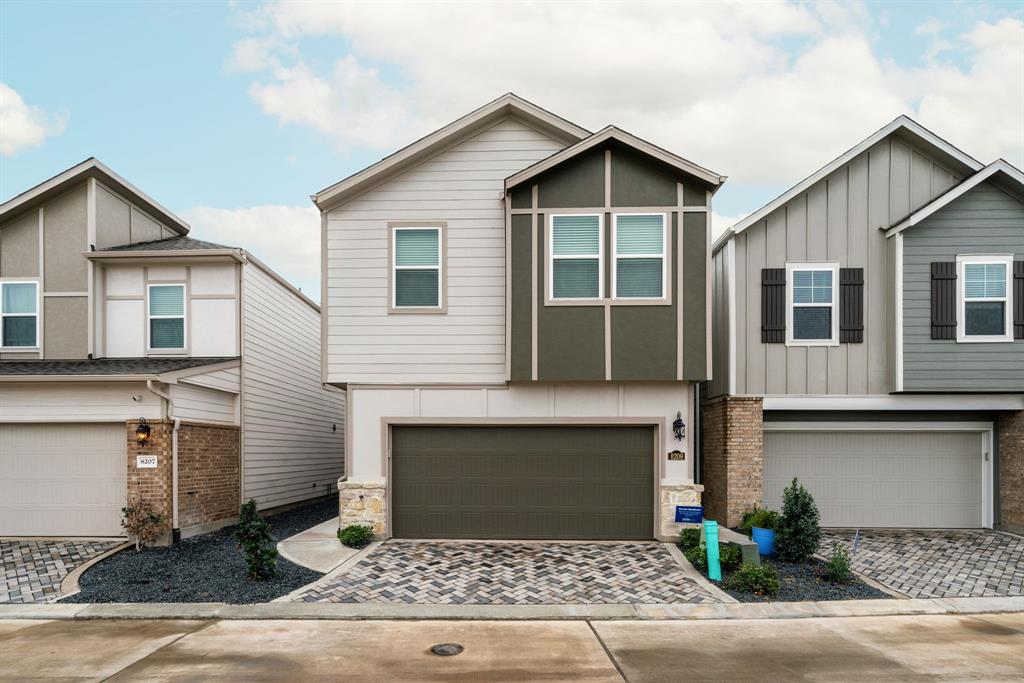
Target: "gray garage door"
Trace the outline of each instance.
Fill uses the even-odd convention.
[[[563,539],[648,539],[653,537],[653,429],[646,427],[478,426],[418,427],[394,427],[392,431],[392,526],[396,538]]]
[[[783,489],[796,475],[814,496],[820,511],[823,526],[839,527],[976,528],[982,525],[982,436],[978,433],[904,431],[867,432],[817,431],[770,431],[765,433],[764,458],[764,503],[775,510],[781,507]]]

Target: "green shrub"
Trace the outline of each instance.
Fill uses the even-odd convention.
[[[762,508],[755,508],[751,511],[747,512],[744,516],[739,530],[750,538],[752,535],[752,529],[755,527],[774,530],[777,529],[779,522],[779,514],[775,511]]]
[[[722,569],[730,571],[739,568],[742,564],[742,550],[740,546],[719,544],[719,553],[720,565]]]
[[[679,534],[680,538],[679,544],[684,551],[694,548],[700,545],[701,529],[697,527],[688,527],[682,529]]]
[[[354,548],[362,548],[369,544],[373,536],[373,526],[356,524],[347,526],[339,530],[337,535],[341,543],[346,546]]]
[[[747,563],[727,578],[724,584],[727,588],[762,596],[775,597],[779,591],[779,581],[777,571],[769,564],[755,565],[751,563]]]
[[[245,554],[249,579],[256,580],[263,580],[273,577],[276,572],[276,561],[278,554],[273,540],[270,534],[270,526],[257,511],[255,501],[251,499],[241,507],[239,523],[234,535],[239,545]]]
[[[707,564],[707,556],[705,546],[699,545],[684,552],[685,557],[696,570],[702,573],[706,573],[708,565]]]
[[[817,550],[821,539],[820,516],[812,495],[794,478],[791,484],[783,491],[783,506],[782,515],[776,530],[776,550],[778,558],[786,562],[806,562]]]
[[[852,564],[850,556],[846,548],[837,543],[833,543],[831,552],[824,565],[823,574],[826,579],[831,582],[837,584],[843,584],[848,583],[853,580]]]

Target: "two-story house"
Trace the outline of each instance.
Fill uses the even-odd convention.
[[[725,178],[612,126],[594,134],[511,94],[498,99],[313,196],[323,220],[324,382],[347,389],[346,479],[340,482],[342,523],[368,522],[384,537],[511,539],[643,539],[674,536],[676,504],[699,504],[701,488],[692,481],[697,383],[710,377],[709,215],[712,196]]]
[[[189,535],[237,519],[239,501],[254,497],[261,508],[271,508],[331,493],[342,468],[344,394],[320,385],[319,306],[246,251],[193,239],[185,222],[97,160],[91,158],[0,205],[0,536],[120,536],[121,509],[129,497],[149,501],[175,534]]]
[[[714,243],[714,370],[704,411],[704,448],[700,467],[708,515],[733,525],[753,505],[779,506],[783,487],[796,475],[816,497],[824,525],[836,527],[1024,527],[1024,174],[1001,159],[986,166],[907,117],[901,116],[726,232]]]

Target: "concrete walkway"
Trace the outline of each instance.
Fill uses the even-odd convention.
[[[784,624],[764,620],[731,622],[607,621],[594,622],[422,621],[412,622],[248,621],[190,620],[162,621],[0,621],[0,680],[217,680],[306,681],[349,680],[454,681],[545,681],[549,683],[568,681],[647,683],[687,680],[728,681],[853,681],[876,680],[909,681],[959,680],[1018,681],[1024,678],[1024,621],[1016,615],[805,619]],[[444,658],[430,653],[432,644],[460,643],[464,652]]]
[[[288,561],[325,574],[330,572],[358,552],[341,544],[337,536],[339,521],[336,517],[281,541],[276,545],[281,556]]]

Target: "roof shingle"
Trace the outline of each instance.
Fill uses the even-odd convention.
[[[66,375],[154,375],[222,363],[237,359],[237,357],[193,357],[189,358],[118,358],[59,360],[32,360],[0,361],[0,376],[43,376]]]
[[[193,251],[233,249],[237,251],[241,248],[227,246],[183,236],[169,238],[132,244],[118,245],[97,250],[100,251]]]

